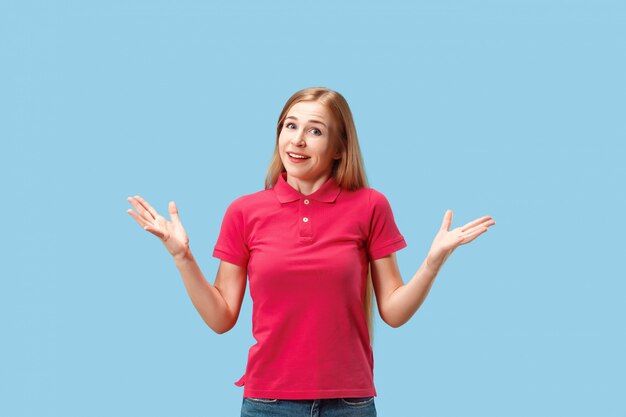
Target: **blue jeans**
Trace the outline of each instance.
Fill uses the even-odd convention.
[[[275,399],[253,398],[243,398],[241,413],[241,417],[376,417],[376,410],[374,402],[374,397],[349,398],[340,398],[309,400],[291,400]]]

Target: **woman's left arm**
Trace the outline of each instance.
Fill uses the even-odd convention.
[[[452,211],[447,209],[440,229],[434,239],[428,254],[419,269],[408,283],[404,284],[398,268],[395,253],[372,261],[371,266],[372,279],[381,318],[390,326],[396,328],[406,323],[423,303],[439,271],[447,259],[458,246],[471,242],[484,232],[495,223],[491,216],[484,216],[468,223],[461,227],[450,230],[452,219]]]

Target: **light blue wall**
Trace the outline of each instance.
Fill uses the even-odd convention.
[[[454,210],[453,228],[482,215],[492,215],[498,224],[475,241],[458,249],[444,266],[423,306],[406,325],[393,330],[376,317],[375,358],[376,405],[380,416],[625,416],[626,361],[624,244],[625,226],[626,3],[619,1],[434,1],[430,2],[234,1],[0,1],[1,278],[0,283],[0,416],[238,416],[243,390],[233,385],[243,372],[251,337],[251,300],[247,294],[237,326],[223,336],[212,333],[195,310],[172,261],[157,238],[141,230],[128,214],[126,196],[140,194],[165,215],[169,200],[176,200],[196,258],[212,284],[218,263],[211,255],[225,208],[235,197],[261,189],[275,138],[275,122],[285,100],[298,89],[321,85],[341,91],[353,109],[371,186],[386,194],[409,247],[397,253],[405,283],[422,263],[447,207]]]

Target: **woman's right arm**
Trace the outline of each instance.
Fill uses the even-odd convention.
[[[224,261],[220,262],[214,286],[205,279],[190,250],[174,258],[175,264],[180,272],[189,296],[196,309],[207,325],[218,334],[222,334],[233,328],[237,321],[241,308],[246,286],[246,269]]]
[[[190,250],[188,237],[180,221],[177,208],[174,202],[169,203],[170,222],[162,216],[145,200],[139,196],[127,198],[137,211],[127,210],[128,214],[132,216],[142,228],[158,237],[172,256],[181,274],[187,291],[195,308],[208,326],[214,331],[219,334],[225,333],[235,325],[239,315],[246,286],[246,278],[247,272],[245,268],[224,261],[220,262],[214,286],[210,284],[204,277]]]

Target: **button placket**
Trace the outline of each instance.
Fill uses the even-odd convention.
[[[304,238],[308,238],[312,237],[312,233],[311,208],[311,203],[310,199],[305,198],[300,200],[299,209],[299,236]]]

